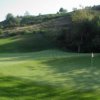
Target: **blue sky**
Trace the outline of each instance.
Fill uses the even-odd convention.
[[[62,7],[68,10],[69,11],[70,11],[74,8],[77,7],[77,8],[81,7],[78,5],[82,5],[83,7],[88,6],[98,5],[100,4],[100,0],[0,0],[0,21],[5,19],[5,17],[7,14],[8,13],[12,13],[14,16],[19,15],[24,15],[25,11],[27,11],[31,14],[34,15],[38,15],[40,13],[42,14],[55,13],[59,10],[60,7]]]

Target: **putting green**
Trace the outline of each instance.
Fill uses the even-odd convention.
[[[62,51],[56,50],[48,50],[44,51],[30,53],[26,53],[0,54],[0,100],[100,100],[100,54],[95,54],[95,56],[93,59],[93,64],[91,67],[91,54],[85,54],[67,53]]]

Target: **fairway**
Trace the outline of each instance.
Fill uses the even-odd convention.
[[[4,54],[0,54],[0,100],[100,100],[100,54],[95,54],[95,56],[93,59],[93,64],[91,67],[91,54],[85,54],[69,53],[58,50],[44,50],[46,51],[41,51],[30,53],[15,53],[9,54],[11,53]]]

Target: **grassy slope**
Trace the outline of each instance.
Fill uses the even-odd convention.
[[[5,52],[8,53],[6,52],[10,53],[14,52],[12,53],[17,52],[26,52],[41,51],[39,50],[54,48],[54,46],[55,44],[50,40],[44,36],[40,34],[31,34],[27,35],[20,35],[13,37],[0,39],[0,52],[5,53]]]
[[[4,54],[0,54],[0,100],[100,100],[100,62],[99,64],[100,59],[100,55],[98,54],[99,55],[96,54],[93,62],[93,66],[90,66],[90,57],[91,59],[90,54],[84,54],[66,53],[61,51],[55,50],[49,50],[45,51],[30,53],[24,53]]]
[[[57,18],[52,19],[45,22],[44,22],[37,24],[29,25],[21,27],[17,27],[8,29],[3,29],[4,33],[8,33],[10,35],[16,34],[17,35],[9,38],[8,37],[4,39],[0,38],[0,52],[4,53],[7,52],[28,52],[37,51],[45,49],[48,49],[55,48],[55,42],[51,41],[55,39],[55,36],[59,34],[59,30],[63,27],[64,29],[64,27],[68,27],[68,26],[70,23],[70,18],[69,14],[65,14],[63,15],[62,15]],[[45,37],[43,33],[38,34],[37,32],[37,34],[33,31],[38,31],[41,30],[48,31],[48,33],[45,33]],[[27,33],[28,32],[30,33]]]

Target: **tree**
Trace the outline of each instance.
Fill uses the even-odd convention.
[[[16,16],[15,18],[10,12],[8,15],[7,13],[6,20],[4,22],[4,26],[7,27],[14,27],[19,25],[19,20]]]
[[[0,36],[3,32],[2,29],[0,29]]]
[[[81,52],[81,50],[85,51],[83,50],[88,49],[90,48],[92,43],[91,43],[94,33],[93,35],[92,29],[93,29],[91,21],[93,18],[93,16],[89,11],[85,10],[79,10],[75,11],[72,15],[73,29],[72,29],[75,36],[73,37],[75,37],[73,41],[76,41],[74,43],[77,47],[78,52]]]
[[[10,13],[9,12],[6,16],[6,20],[8,20],[12,18],[14,18],[14,16]]]
[[[59,13],[67,13],[67,10],[63,8],[60,8],[59,11]]]
[[[95,36],[92,42],[93,42],[93,50],[96,51],[94,50],[99,51],[100,51],[100,16],[95,16],[92,21],[93,25],[93,27],[94,31],[93,31],[95,35]]]

